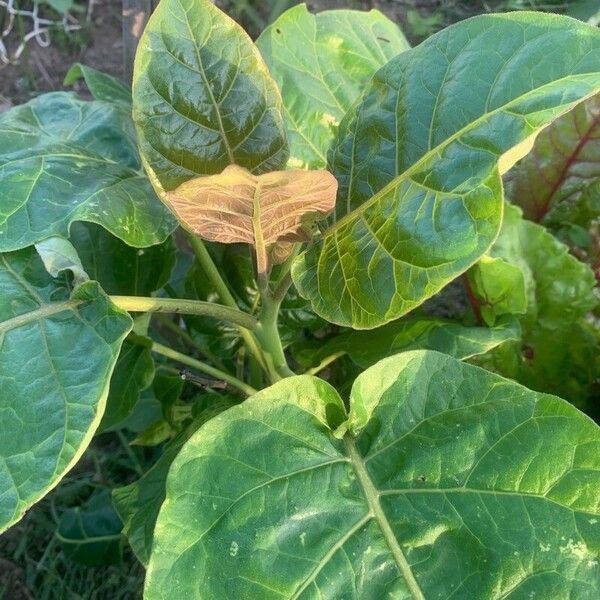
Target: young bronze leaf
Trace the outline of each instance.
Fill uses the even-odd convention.
[[[167,195],[167,202],[185,227],[206,240],[224,243],[246,243],[267,248],[279,241],[289,242],[304,241],[310,237],[307,225],[328,215],[334,207],[337,190],[337,180],[326,170],[307,171],[293,170],[271,172],[257,176],[242,167],[231,165],[218,175],[195,178],[184,183]]]

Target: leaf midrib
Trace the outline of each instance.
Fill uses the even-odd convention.
[[[46,305],[12,318],[0,323],[0,339],[6,333],[11,330],[35,321],[39,321],[55,314],[69,310],[74,310],[75,307],[83,302],[82,300],[71,299],[63,302]]]
[[[467,124],[436,146],[427,150],[422,156],[402,173],[398,175],[368,200],[333,224],[323,233],[323,238],[332,234],[344,225],[350,222],[360,215],[401,182],[410,180],[419,185],[423,185],[411,179],[411,175],[418,171],[428,160],[467,133],[493,116],[509,109],[513,104],[527,99],[530,95],[539,93],[540,89],[574,78],[594,75],[600,75],[600,71],[570,75],[554,80],[530,90],[526,93],[512,99],[508,102],[491,111],[485,113]],[[589,94],[566,106],[564,111],[552,120],[547,123],[550,124],[565,112],[582,102],[597,94],[599,90],[593,90]],[[450,194],[441,190],[432,190],[439,194]],[[355,127],[359,122],[355,121]]]
[[[354,468],[363,491],[372,516],[377,522],[388,546],[414,600],[425,600],[425,597],[395,536],[386,515],[381,506],[379,499],[379,494],[368,473],[362,457],[359,453],[351,436],[347,433],[344,438],[350,461]]]

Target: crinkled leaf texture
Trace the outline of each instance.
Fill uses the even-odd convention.
[[[70,225],[75,221],[87,221],[97,223],[131,246],[144,247],[163,242],[176,227],[176,222],[157,198],[146,176],[139,172],[141,167],[131,118],[119,106],[99,101],[82,101],[72,93],[56,92],[43,95],[0,116],[0,187],[2,191],[2,204],[0,208],[0,252],[18,250],[53,236],[68,237]]]
[[[362,91],[364,85],[380,67],[396,55],[408,49],[409,45],[399,28],[379,11],[331,10],[312,15],[303,3],[285,12],[261,34],[256,42],[282,92],[285,118],[290,145],[290,157],[288,165],[293,168],[323,168],[327,162],[326,155],[339,123]]]
[[[600,88],[600,31],[564,17],[526,13],[479,16],[449,27],[394,59],[376,73],[364,93],[342,121],[329,157],[330,169],[339,181],[337,220],[324,233],[321,239],[296,259],[291,273],[301,294],[310,300],[316,312],[330,321],[360,329],[371,328],[397,318],[414,308],[472,265],[492,244],[500,228],[503,198],[500,175],[527,152],[527,140],[556,117]]]
[[[0,255],[0,413],[0,531],[20,519],[26,509],[52,489],[79,458],[89,443],[101,419],[109,388],[109,382],[122,341],[132,327],[132,321],[128,314],[113,306],[94,281],[79,286],[71,295],[65,279],[51,279],[35,251],[31,249]]]
[[[223,243],[244,243],[269,247],[279,241],[297,242],[310,240],[310,222],[326,216],[334,209],[337,187],[336,179],[326,170],[303,171],[299,170],[276,171],[257,176],[236,165],[229,165],[221,174],[191,179],[166,195],[167,202],[184,225],[202,238]]]
[[[540,222],[547,216],[552,219],[551,213],[559,204],[576,202],[586,187],[592,182],[600,177],[600,94],[583,102],[554,122],[538,136],[531,152],[506,174],[508,198],[523,209],[525,217]]]
[[[145,588],[147,600],[173,598],[299,598],[348,599],[501,598],[526,598],[541,591],[548,598],[595,598],[600,590],[600,541],[598,487],[600,483],[600,429],[588,418],[559,398],[534,392],[491,373],[438,353],[420,350],[391,357],[366,370],[353,384],[348,418],[341,398],[327,382],[306,375],[281,381],[205,424],[185,445],[169,471],[166,499],[159,514]]]
[[[281,96],[259,52],[242,28],[207,0],[162,0],[152,15],[140,40],[135,61],[133,80],[134,119],[140,138],[140,150],[154,185],[161,197],[163,190],[170,191],[193,176],[219,173],[229,164],[237,164],[255,173],[262,173],[282,167],[287,162],[288,150],[281,110]]]

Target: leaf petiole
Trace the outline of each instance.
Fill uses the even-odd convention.
[[[110,299],[117,307],[130,312],[153,312],[186,314],[208,316],[227,321],[247,330],[252,330],[256,328],[258,323],[255,317],[237,309],[209,302],[181,299],[144,297],[111,295]]]
[[[205,363],[172,349],[157,342],[153,342],[151,351],[171,359],[202,372],[216,379],[221,380],[226,382],[248,396],[255,394],[257,390],[232,375]]]

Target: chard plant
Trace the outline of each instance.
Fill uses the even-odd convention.
[[[593,415],[600,369],[596,285],[598,249],[600,30],[571,19],[527,12],[481,16],[453,25],[411,49],[399,28],[380,13],[339,10],[312,15],[303,4],[284,13],[253,43],[237,24],[206,0],[162,0],[141,36],[131,88],[82,64],[70,69],[65,84],[84,79],[94,99],[86,102],[71,92],[49,92],[0,116],[0,530],[12,526],[76,464],[95,434],[115,432],[137,446],[161,445],[161,456],[141,477],[111,494],[126,537],[146,569],[145,598],[491,599],[552,598],[594,599],[600,594],[600,429],[573,404]],[[80,539],[106,552],[107,521]],[[101,514],[103,498],[95,497],[92,514]]]

